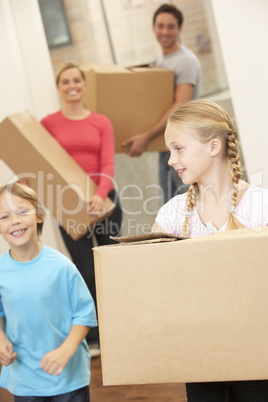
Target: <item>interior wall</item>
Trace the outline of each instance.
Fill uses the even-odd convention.
[[[57,95],[54,82],[54,76],[50,60],[50,56],[48,51],[37,0],[0,0],[0,35],[1,63],[0,86],[1,98],[0,121],[2,121],[5,117],[27,109],[37,120],[59,107]],[[42,238],[45,244],[53,246],[68,255],[60,236],[58,234],[57,223],[51,215],[48,215],[44,227],[44,232]],[[5,185],[9,180],[15,181],[14,174],[3,161],[0,160],[0,185]],[[0,235],[0,253],[6,251],[8,247]]]
[[[268,26],[267,22],[268,8],[268,0],[260,0],[256,3],[251,0],[228,0],[222,1],[212,0],[216,20],[223,54],[235,112],[238,127],[247,171],[248,178],[252,184],[268,188],[268,164],[267,160],[268,142],[267,96],[268,90],[268,63],[267,48]]]

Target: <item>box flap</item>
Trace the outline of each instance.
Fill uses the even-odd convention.
[[[174,235],[161,232],[153,233],[149,232],[151,233],[136,235],[120,236],[116,237],[110,236],[111,239],[116,241],[120,243],[130,242],[133,243],[144,241],[149,242],[153,242],[170,241],[181,240],[185,238]]]
[[[162,73],[163,71],[167,72],[168,70],[170,73],[170,75],[174,75],[173,71],[164,69],[162,68],[157,67],[153,67],[147,66],[149,67],[137,67],[131,68],[132,73],[133,72],[140,73],[138,72],[153,73]]]
[[[129,73],[131,72],[127,69],[121,66],[113,64],[91,64],[89,65],[84,65],[80,67],[86,72],[91,71],[93,71],[97,73]]]

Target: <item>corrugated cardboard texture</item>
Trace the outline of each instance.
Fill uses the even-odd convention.
[[[122,142],[134,135],[142,133],[156,123],[173,102],[174,92],[174,72],[163,69],[145,67],[126,69],[122,67],[114,65],[91,65],[87,66],[83,66],[86,76],[88,84],[84,99],[86,108],[105,115],[110,118],[113,124],[115,136],[116,153],[125,152],[129,149],[121,146]],[[148,147],[148,151],[166,151],[163,134],[151,141]]]
[[[188,382],[221,381],[263,379],[268,379],[268,316],[267,312],[268,300],[268,228],[257,231],[243,229],[195,239],[189,239],[167,243],[136,245],[121,245],[98,247],[94,250],[103,379],[105,385]]]
[[[77,239],[86,234],[91,226],[98,221],[103,219],[103,216],[89,216],[87,213],[87,202],[97,189],[96,185],[71,157],[47,131],[42,125],[38,122],[26,111],[7,117],[0,125],[0,139],[1,143],[0,152],[0,156],[9,167],[13,170],[15,174],[29,179],[29,184],[38,194],[43,203],[56,218],[59,222],[68,232],[73,239]],[[109,215],[114,207],[114,205],[108,197],[105,202],[105,216]]]

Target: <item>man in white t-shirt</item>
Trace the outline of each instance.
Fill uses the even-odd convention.
[[[165,112],[157,123],[145,132],[136,135],[132,137],[122,145],[131,147],[127,153],[131,156],[140,156],[146,149],[150,141],[154,138],[164,133],[169,112],[176,107],[191,100],[199,98],[199,93],[201,78],[201,69],[199,61],[195,54],[191,50],[180,44],[178,38],[182,29],[183,17],[182,13],[174,5],[164,4],[155,11],[153,18],[153,29],[157,40],[161,47],[161,52],[156,56],[155,63],[156,66],[174,71],[174,102]],[[162,187],[164,196],[163,203],[167,202],[171,197],[177,193],[181,193],[187,190],[180,180],[178,176],[173,174],[174,168],[170,170],[167,162],[169,157],[167,152],[161,152],[159,162],[159,178],[161,187]]]

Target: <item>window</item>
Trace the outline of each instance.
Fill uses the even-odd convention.
[[[38,0],[44,27],[48,45],[49,48],[53,48],[61,46],[65,46],[72,43],[71,35],[69,29],[65,10],[64,5],[62,0]]]

